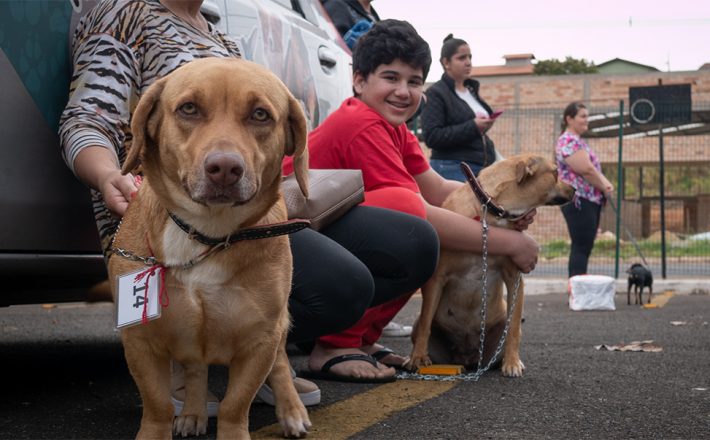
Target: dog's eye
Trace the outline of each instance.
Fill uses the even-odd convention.
[[[198,110],[196,105],[195,104],[191,102],[186,102],[188,103],[183,104],[179,107],[179,111],[184,114],[187,115],[193,115],[197,114]]]
[[[251,118],[256,121],[259,122],[265,122],[271,119],[271,117],[269,113],[265,110],[260,108],[257,108],[252,114]]]

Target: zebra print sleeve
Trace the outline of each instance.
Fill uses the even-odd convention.
[[[124,146],[130,139],[130,116],[132,108],[137,104],[140,79],[138,63],[132,50],[125,44],[116,40],[110,33],[94,33],[77,42],[74,52],[74,69],[70,89],[70,97],[61,119],[59,132],[62,145],[62,154],[68,166],[74,172],[74,162],[78,154],[84,149],[90,146],[101,146],[114,152],[117,164],[121,164],[125,155]]]

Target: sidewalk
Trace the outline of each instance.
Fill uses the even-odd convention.
[[[673,291],[677,294],[702,294],[706,295],[710,294],[710,278],[682,278],[654,279],[653,288],[654,293],[661,293],[665,291]],[[525,295],[534,295],[555,293],[566,294],[568,290],[568,279],[564,278],[554,277],[547,278],[545,277],[525,276]],[[627,292],[627,279],[624,277],[616,280],[616,293]]]

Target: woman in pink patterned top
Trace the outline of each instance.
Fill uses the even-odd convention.
[[[562,131],[556,146],[556,158],[560,179],[573,186],[576,190],[575,203],[562,206],[561,210],[565,218],[571,240],[571,247],[568,265],[568,277],[587,273],[588,260],[594,245],[602,206],[613,191],[613,186],[603,174],[598,157],[580,137],[588,128],[588,111],[582,102],[573,102],[566,107],[563,114]]]

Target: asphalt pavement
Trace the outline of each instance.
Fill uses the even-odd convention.
[[[710,298],[704,290],[689,294],[662,294],[658,288],[656,297],[663,300],[656,309],[627,306],[625,294],[616,296],[616,312],[570,312],[564,292],[526,295],[521,356],[526,366],[523,378],[503,378],[497,370],[485,374],[478,382],[460,381],[450,383],[400,380],[393,384],[375,385],[322,382],[323,403],[309,410],[314,425],[309,438],[324,439],[571,439],[710,439]],[[0,439],[122,439],[135,437],[141,414],[141,401],[125,364],[117,332],[113,328],[113,306],[105,303],[50,306],[18,306],[0,309],[0,358],[3,368],[0,398]],[[264,404],[253,404],[249,425],[254,438],[276,438],[274,409]],[[621,345],[650,339],[662,351],[630,352],[596,350],[595,345]],[[213,366],[210,371],[210,389],[221,396],[226,383],[226,368]],[[418,311],[422,298],[415,296],[397,317],[398,322],[412,323]],[[408,338],[383,338],[384,344],[403,354],[412,348]],[[306,356],[292,348],[289,355],[296,370],[306,366]],[[216,438],[216,421],[211,419],[205,439]]]

